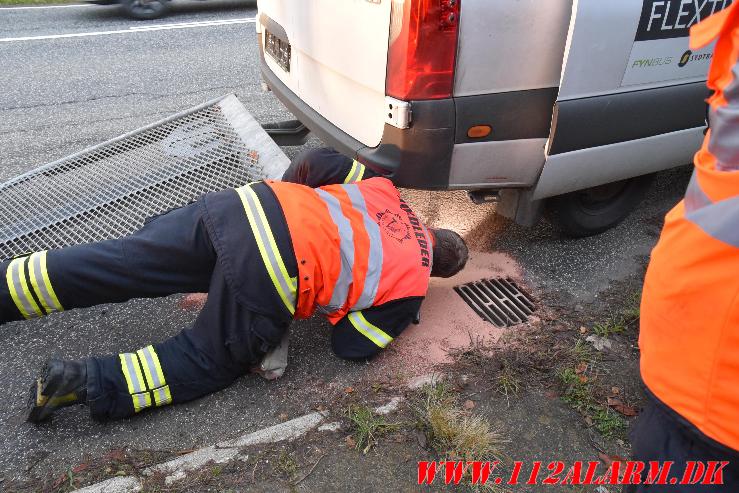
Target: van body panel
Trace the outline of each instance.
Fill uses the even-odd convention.
[[[563,56],[573,0],[463,0],[461,6],[459,42],[454,92],[454,97],[552,87],[559,86]]]
[[[265,59],[267,66],[288,88],[329,121],[365,145],[372,147],[377,146],[382,138],[385,121],[385,86],[391,5],[391,1],[345,0],[259,0],[260,21],[265,16],[284,29],[291,47],[291,65],[289,74],[266,54]],[[259,28],[263,33],[263,44],[266,39],[264,32],[270,28],[263,23]]]
[[[710,94],[704,82],[698,82],[620,93],[561,101],[557,102],[554,129],[549,154],[557,154],[585,148],[595,147],[644,138],[665,133],[705,126],[706,108],[705,99]]]
[[[689,28],[693,20],[706,17],[731,2],[722,0],[714,2],[691,2],[684,0],[620,0],[616,2],[604,2],[600,0],[578,0],[571,20],[558,100],[564,100],[705,80],[713,45],[690,54],[688,63],[681,64],[682,57],[689,48]],[[696,19],[696,5],[701,8]]]
[[[460,97],[454,98],[456,107],[457,121],[456,144],[539,138],[547,138],[550,132],[553,108],[557,97],[557,87]],[[471,126],[488,125],[492,128],[491,134],[482,138],[472,138],[467,134]]]
[[[449,188],[454,189],[517,188],[529,188],[535,184],[545,160],[544,148],[547,142],[546,138],[495,141],[476,143],[456,144],[453,148]]]
[[[621,180],[689,163],[700,145],[706,112],[704,99],[708,94],[705,81],[713,46],[693,52],[689,48],[689,26],[730,4],[730,0],[710,2],[691,2],[684,0],[621,0],[617,2],[603,2],[599,0],[578,0],[571,19],[561,83],[554,114],[546,161],[533,195],[536,200]]]
[[[664,134],[642,139],[593,148],[588,148],[549,156],[534,190],[533,199],[538,200],[659,171],[682,165],[689,164],[692,156],[700,146],[704,136],[702,127]]]

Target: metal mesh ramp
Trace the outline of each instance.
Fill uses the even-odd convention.
[[[0,260],[30,252],[124,236],[140,228],[147,218],[186,204],[207,193],[267,178],[280,178],[290,161],[233,94],[228,95],[55,162],[48,164],[0,185]]]

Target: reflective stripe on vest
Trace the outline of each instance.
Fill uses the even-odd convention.
[[[389,343],[393,341],[392,337],[378,327],[372,324],[366,319],[362,313],[357,311],[349,314],[348,318],[351,323],[356,329],[380,348],[385,348]]]
[[[693,211],[688,213],[686,205],[685,219],[695,224],[711,237],[728,244],[739,249],[739,196],[731,199],[727,199]]]
[[[339,276],[334,286],[329,304],[321,307],[326,313],[331,313],[342,308],[346,302],[354,279],[355,252],[354,235],[351,222],[342,211],[339,199],[323,189],[315,189],[315,191],[328,207],[330,217],[336,226],[339,234],[341,261]],[[364,198],[356,185],[345,185],[343,188],[349,197],[352,207],[361,214],[365,230],[369,238],[369,245],[367,270],[362,291],[357,301],[350,309],[356,311],[371,307],[374,303],[382,272],[383,254],[382,241],[378,224],[369,215]]]
[[[687,188],[684,199],[686,212],[690,213],[713,203],[713,202],[705,193],[698,182],[696,170],[694,170]]]
[[[268,221],[258,197],[249,184],[236,190],[241,200],[256,241],[262,259],[277,292],[291,315],[295,313],[297,285],[297,279],[290,277],[279,251]]]
[[[737,127],[736,104],[739,99],[739,81],[735,77],[722,91],[722,105],[714,104],[710,105],[709,116],[711,136],[708,143],[708,150],[716,159],[715,169],[722,171],[734,171],[739,170],[739,135],[736,131]],[[734,74],[739,74],[739,64],[735,64],[732,70]]]
[[[349,172],[345,180],[344,179],[344,184],[355,183],[353,182],[361,181],[363,177],[365,170],[365,166],[358,162],[359,161],[353,160],[352,167]]]
[[[356,185],[350,185],[345,188],[354,208],[361,212],[366,230],[370,241],[368,268],[365,278],[363,290],[358,300],[352,308],[355,310],[362,310],[373,306],[381,278],[384,252],[382,246],[381,232],[378,225],[370,216],[367,210],[365,199]]]
[[[338,199],[324,190],[316,189],[315,191],[318,195],[326,204],[328,208],[330,216],[338,229],[340,242],[340,255],[341,259],[340,272],[333,289],[329,304],[321,307],[327,313],[333,312],[341,308],[347,299],[353,279],[354,251],[354,233],[350,222],[341,210],[341,205]]]

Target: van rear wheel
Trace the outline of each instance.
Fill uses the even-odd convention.
[[[572,237],[585,237],[600,233],[615,226],[627,217],[643,199],[651,183],[653,175],[645,175],[638,177],[581,190],[550,198],[547,202],[545,212],[550,222],[563,233]]]

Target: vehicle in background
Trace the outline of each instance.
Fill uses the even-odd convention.
[[[158,18],[167,14],[169,10],[169,0],[88,0],[88,3],[103,5],[113,5],[119,3],[124,13],[129,17],[138,20],[149,20]]]
[[[654,172],[689,163],[702,140],[705,123],[706,76],[713,46],[693,52],[688,47],[689,26],[730,4],[731,0],[692,2],[685,0],[578,0],[352,0],[259,0],[257,27],[260,38],[262,75],[267,85],[296,117],[329,145],[375,169],[388,173],[399,186],[436,190],[465,189],[475,201],[500,200],[496,211],[522,224],[533,225],[544,210],[563,231],[575,236],[593,235],[617,224],[640,202]]]

